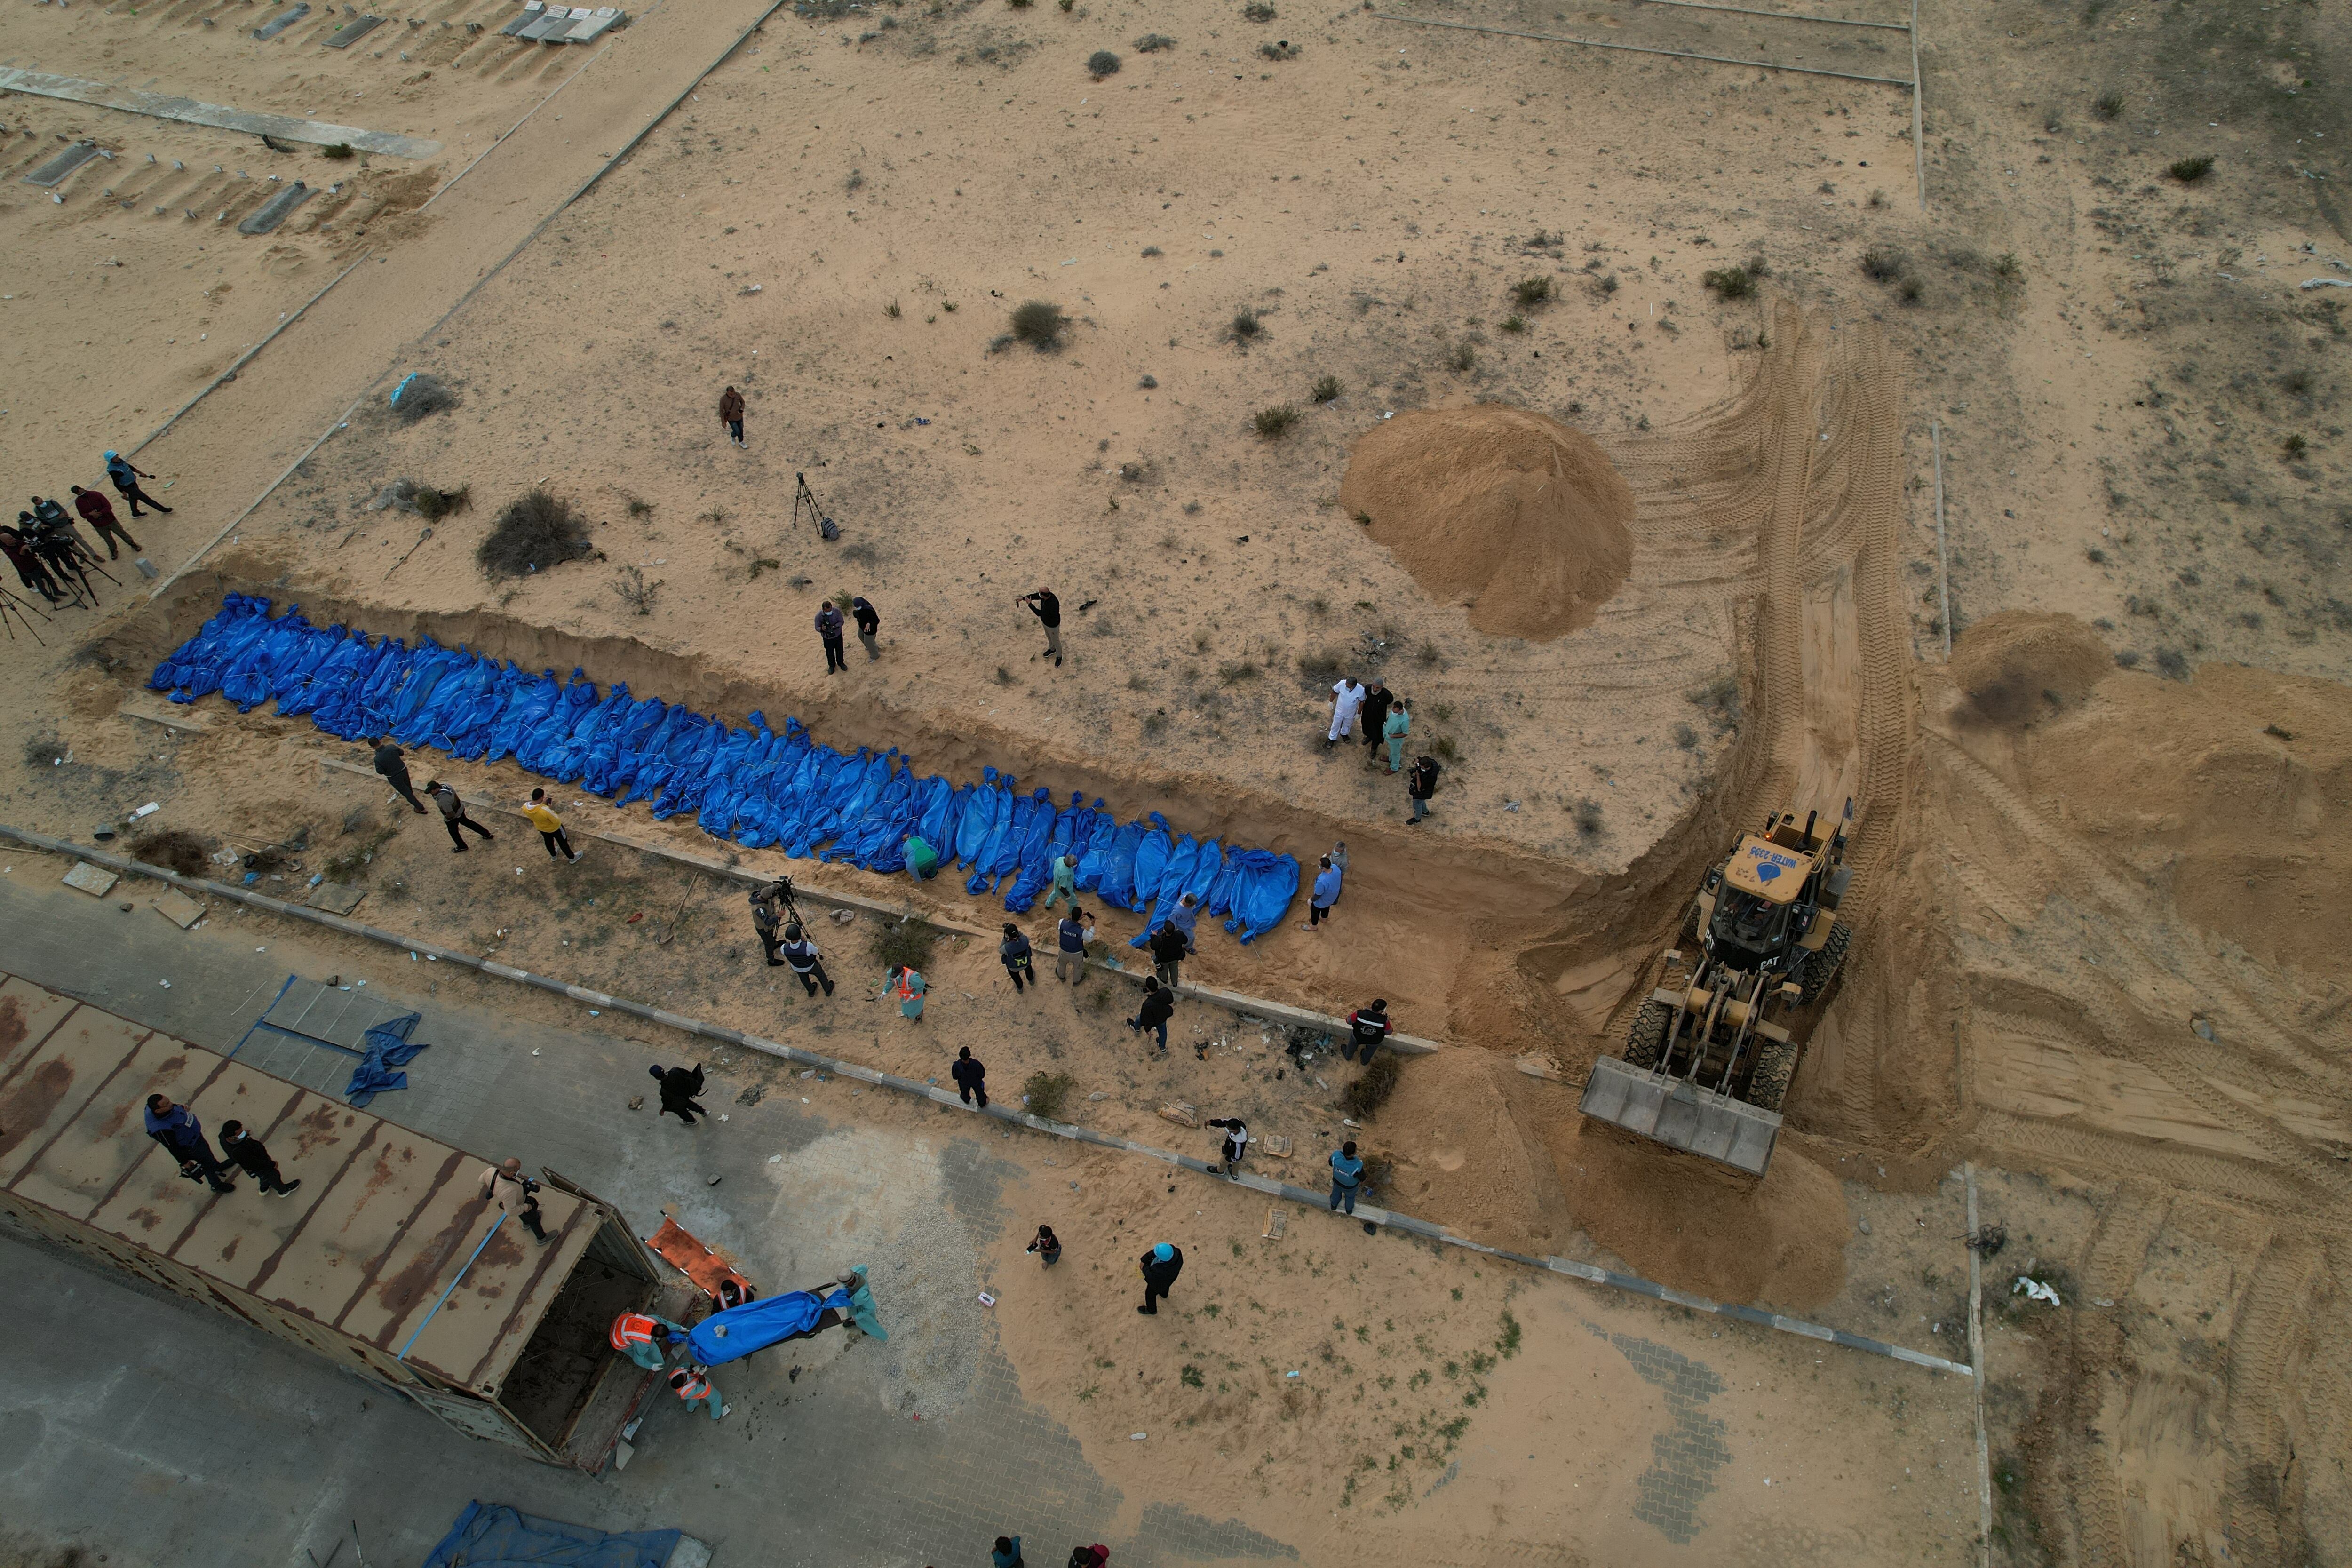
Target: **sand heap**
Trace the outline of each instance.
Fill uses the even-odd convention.
[[[1589,624],[1630,572],[1634,495],[1590,437],[1542,416],[1496,404],[1467,408],[1405,413],[1370,430],[1352,449],[1339,500],[1434,598],[1467,605],[1471,627],[1488,634],[1549,640]]]
[[[2240,944],[2261,962],[2294,963],[2319,975],[2341,971],[2343,931],[2352,922],[2352,689],[2331,682],[2231,665],[2207,664],[2187,683],[2114,669],[2080,711],[2042,731],[2022,759],[2028,785],[2038,797],[2063,799],[2069,827],[2170,890],[2179,911],[2203,929]]]
[[[1966,718],[2007,727],[2026,724],[2080,705],[2096,685],[2116,668],[2103,642],[2090,627],[2070,616],[2006,609],[1969,626],[1954,650],[1950,669],[1954,687],[1963,700]]]

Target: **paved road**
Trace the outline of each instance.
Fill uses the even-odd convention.
[[[425,993],[429,972],[392,958],[352,963],[224,914],[195,932],[50,885],[57,863],[19,853],[0,880],[0,928],[8,970],[215,1049],[228,1049],[291,970],[318,979],[336,970],[425,1014],[410,1087],[370,1109],[466,1149],[554,1167],[613,1201],[649,1232],[663,1207],[772,1285],[808,1284],[853,1262],[867,1263],[891,1339],[883,1345],[831,1335],[810,1349],[762,1357],[719,1376],[737,1413],[717,1427],[665,1402],[647,1422],[630,1468],[602,1481],[549,1468],[454,1433],[419,1407],[238,1324],[1,1237],[12,1326],[0,1342],[0,1516],[32,1541],[79,1543],[122,1561],[239,1568],[320,1560],[356,1525],[372,1563],[418,1562],[469,1498],[608,1528],[676,1525],[716,1544],[721,1563],[920,1564],[973,1562],[999,1531],[1026,1534],[1041,1563],[1097,1539],[1129,1564],[1294,1558],[1293,1549],[1241,1526],[1118,1493],[1088,1467],[1069,1433],[1027,1401],[975,1302],[982,1250],[1007,1221],[997,1201],[1020,1144],[943,1113],[907,1129],[838,1121],[780,1090],[748,1109],[710,1094],[730,1122],[692,1131],[625,1105],[649,1090],[643,1046],[451,1005]]]

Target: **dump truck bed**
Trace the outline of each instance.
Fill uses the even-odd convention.
[[[491,1229],[500,1214],[483,1198],[478,1177],[488,1162],[202,1048],[13,976],[0,975],[0,1206],[25,1225],[385,1381],[496,1399],[538,1324],[606,1222],[602,1205],[549,1186],[539,1194],[551,1242],[541,1246],[513,1220]],[[192,1108],[215,1148],[223,1121],[241,1120],[301,1189],[290,1197],[264,1196],[247,1178],[225,1195],[181,1176],[176,1163],[143,1131],[143,1102],[157,1091]]]

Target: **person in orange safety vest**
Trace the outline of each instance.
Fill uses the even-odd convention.
[[[667,1381],[689,1410],[698,1403],[707,1405],[711,1419],[715,1422],[731,1411],[731,1405],[725,1404],[719,1393],[707,1378],[707,1369],[689,1365],[673,1371]]]
[[[614,1320],[608,1335],[612,1348],[647,1371],[660,1372],[667,1364],[663,1345],[682,1342],[688,1331],[682,1325],[654,1315],[625,1311]]]

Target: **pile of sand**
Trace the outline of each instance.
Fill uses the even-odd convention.
[[[1625,579],[1632,563],[1633,490],[1590,437],[1545,417],[1496,404],[1467,408],[1405,413],[1368,431],[1352,447],[1340,500],[1435,599],[1465,604],[1474,630],[1547,641],[1586,625]]]
[[[2006,609],[1969,626],[1955,647],[1949,672],[1967,717],[2005,727],[2022,726],[2081,704],[2095,686],[2116,667],[2095,631],[2070,616]]]
[[[2352,690],[2335,683],[2236,666],[2207,664],[2189,684],[2136,672],[2112,671],[2083,710],[2041,730],[2021,759],[2032,794],[2063,800],[2068,826],[2111,855],[2168,884],[2182,915],[2267,963],[2286,962],[2323,973],[2341,969],[2342,931],[2352,922]]]
[[[1545,1214],[1536,1165],[1541,1152],[1531,1152],[1496,1077],[1514,1071],[1507,1060],[1486,1051],[1463,1048],[1405,1060],[1397,1090],[1357,1138],[1363,1152],[1389,1166],[1388,1184],[1377,1194],[1379,1201],[1412,1215],[1436,1221],[1484,1243],[1539,1256],[1559,1250],[1554,1218]]]
[[[1579,1114],[1564,1118],[1549,1131],[1551,1151],[1570,1212],[1592,1240],[1656,1281],[1728,1301],[1768,1304],[1785,1310],[1811,1309],[1835,1297],[1845,1283],[1844,1248],[1852,1227],[1836,1178],[1782,1141],[1767,1175],[1759,1181],[1698,1156],[1682,1154]]]

